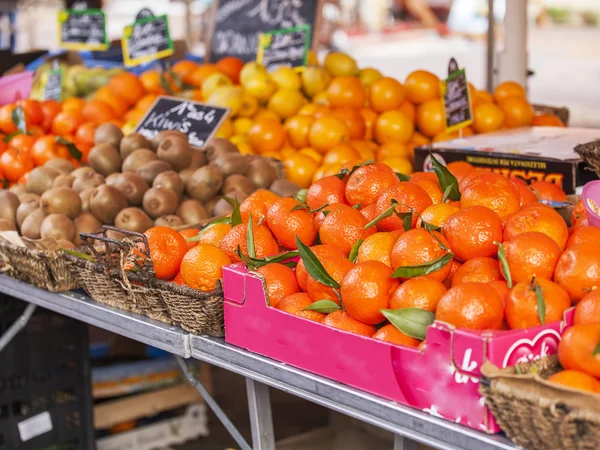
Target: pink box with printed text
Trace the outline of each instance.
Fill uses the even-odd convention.
[[[563,321],[524,330],[486,331],[461,330],[439,321],[429,327],[424,350],[400,346],[339,330],[269,307],[264,287],[264,280],[259,274],[247,270],[241,262],[225,267],[223,272],[225,327],[225,338],[228,343],[387,399],[416,408],[435,416],[490,433],[496,433],[500,430],[478,391],[481,365],[487,360],[500,367],[504,367],[554,354],[564,330],[572,324],[573,309],[568,310]]]
[[[32,88],[34,73],[32,70],[0,77],[0,106],[7,104],[10,104],[18,100],[29,98]]]

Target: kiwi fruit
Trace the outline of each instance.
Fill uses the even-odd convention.
[[[213,211],[214,216],[219,217],[227,215],[233,211],[233,207],[225,198],[221,198],[214,206]],[[241,191],[231,191],[226,197],[230,198],[234,198],[240,203],[247,198],[247,194]]]
[[[169,189],[164,187],[154,187],[145,192],[142,203],[144,211],[153,219],[166,215],[175,213],[177,208],[178,200],[176,193]]]
[[[196,169],[188,168],[179,172],[179,175],[184,185],[186,185],[188,180],[192,176]]]
[[[188,180],[186,184],[186,191],[193,198],[202,202],[206,202],[215,197],[220,190],[223,184],[223,177],[220,171],[216,167],[208,165],[197,169]]]
[[[112,173],[105,178],[105,184],[107,184],[113,186],[120,177],[121,177],[122,173],[120,172],[114,172],[116,173]]]
[[[101,185],[105,183],[105,180],[104,176],[95,172],[84,172],[82,175],[76,176],[71,187],[73,190],[79,193],[89,188],[94,188]]]
[[[211,162],[221,156],[228,153],[239,153],[239,152],[236,146],[228,140],[223,138],[213,138],[208,144],[205,148],[207,159]]]
[[[81,210],[83,212],[89,212],[89,199],[95,188],[96,187],[90,187],[79,193],[82,205]]]
[[[94,175],[96,172],[95,170],[88,166],[84,166],[77,168],[71,172],[71,176],[72,175],[77,178],[77,177],[88,174],[88,173]]]
[[[120,170],[122,162],[120,154],[116,147],[108,143],[100,143],[93,146],[88,155],[88,164],[99,173],[105,176],[105,177]]]
[[[30,239],[40,239],[41,235],[41,226],[43,221],[47,216],[41,208],[39,208],[28,214],[24,220],[21,226],[20,230],[23,237]]]
[[[127,238],[127,235],[123,233],[113,230],[107,230],[106,235],[108,238],[117,241],[122,241]]]
[[[197,224],[209,217],[205,208],[199,201],[192,199],[187,199],[182,202],[179,206],[176,211],[176,215],[182,220],[183,224],[188,225],[192,225]]]
[[[155,220],[154,225],[157,226],[163,226],[171,228],[176,228],[182,226],[183,224],[182,220],[176,215],[166,215],[160,217]]]
[[[52,158],[45,163],[44,166],[55,170],[62,174],[69,174],[75,169],[75,165],[70,161],[66,159],[62,158]]]
[[[21,183],[16,183],[18,184],[15,184],[9,188],[9,191],[15,193],[19,198],[23,195],[28,193],[26,185]]]
[[[160,145],[163,140],[169,136],[185,136],[184,134],[176,130],[163,130],[158,133],[152,138],[151,145],[152,150],[156,151]]]
[[[233,174],[239,174],[243,175],[247,173],[248,167],[248,161],[245,155],[237,153],[231,153],[222,155],[212,161],[211,164],[217,167],[225,178]]]
[[[255,190],[253,183],[249,180],[246,176],[238,174],[234,174],[227,177],[224,182],[222,189],[223,194],[227,195],[230,191],[242,191],[249,195]]]
[[[157,148],[157,155],[159,160],[164,161],[170,164],[172,168],[176,171],[182,170],[188,167],[192,159],[192,153],[193,151],[190,146],[186,137],[182,135],[180,136],[172,134],[166,137],[162,140]]]
[[[204,202],[204,207],[208,216],[210,217],[214,217],[215,216],[214,212],[214,208],[216,204],[222,197],[223,196],[218,196],[214,198],[205,203]]]
[[[14,193],[7,190],[0,190],[0,218],[6,219],[13,224],[17,223],[16,217],[16,213],[20,203],[19,197]]]
[[[73,242],[78,246],[82,244],[80,237],[80,233],[93,233],[100,230],[102,228],[102,224],[92,213],[88,212],[82,212],[78,217],[74,219],[75,233],[74,240]]]
[[[40,166],[33,169],[29,174],[26,184],[27,191],[40,195],[52,187],[54,180],[59,174],[59,172],[51,168],[43,166]]]
[[[159,173],[153,181],[152,187],[163,186],[175,192],[179,200],[182,198],[185,187],[183,182],[177,172],[171,170],[165,172]]]
[[[279,179],[274,181],[271,185],[269,189],[281,197],[291,197],[297,193],[300,189],[300,187],[294,183],[290,181],[283,179]]]
[[[17,231],[16,227],[14,224],[7,220],[2,218],[0,218],[0,232],[5,231]]]
[[[277,178],[276,168],[266,159],[261,157],[252,160],[249,165],[246,175],[247,177],[252,183],[256,189],[267,189]]]
[[[192,157],[190,162],[187,168],[194,169],[201,167],[207,164],[207,159],[205,151],[193,149],[192,147]]]
[[[152,151],[148,149],[137,149],[130,154],[123,162],[122,167],[122,172],[137,172],[142,166],[151,161],[154,161],[158,159],[157,155]]]
[[[140,176],[134,173],[128,172],[120,174],[109,183],[107,178],[107,184],[108,184],[116,188],[124,194],[130,206],[137,206],[141,205],[144,193],[149,189],[149,187],[145,180]]]
[[[115,219],[115,226],[122,229],[133,232],[143,233],[153,226],[153,221],[144,211],[139,208],[133,207],[128,207],[118,213]]]
[[[64,214],[54,213],[45,217],[41,224],[40,232],[42,240],[43,239],[51,238],[56,240],[63,239],[70,241],[73,241],[75,231],[75,227],[72,220]]]
[[[95,132],[94,140],[95,144],[107,143],[111,145],[116,148],[120,148],[120,143],[123,137],[123,133],[121,129],[116,125],[112,123],[104,123],[97,128]]]
[[[72,242],[68,240],[62,239],[58,239],[56,242],[59,248],[72,249],[76,248],[75,244]]]
[[[118,212],[127,207],[128,205],[127,199],[124,194],[116,188],[105,184],[96,187],[89,198],[89,204],[90,212],[100,221],[104,224],[112,224],[117,216]]]
[[[134,151],[138,149],[150,149],[151,145],[146,137],[139,133],[132,133],[128,135],[123,137],[120,143],[120,155],[123,160],[128,156]]]
[[[47,191],[41,196],[40,205],[44,212],[49,215],[57,213],[63,214],[73,220],[81,212],[82,202],[79,194],[69,187],[56,187]]]
[[[156,161],[151,161],[145,164],[137,170],[137,174],[143,178],[150,187],[153,183],[154,179],[156,178],[158,174],[172,170],[172,168],[167,162],[158,160]]]
[[[25,202],[21,202],[17,209],[16,214],[16,221],[18,226],[21,227],[23,223],[27,216],[37,209],[38,209],[39,205],[39,199],[32,199]],[[7,219],[2,219],[5,220]]]
[[[68,174],[60,174],[54,179],[52,187],[54,188],[57,187],[72,187],[73,182],[76,178],[72,175]]]

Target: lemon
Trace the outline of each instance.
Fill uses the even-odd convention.
[[[326,57],[324,61],[324,68],[333,76],[343,76],[358,75],[359,72],[357,62],[350,56],[341,52],[330,52]]]
[[[238,86],[223,86],[216,88],[206,100],[207,103],[212,105],[230,108],[230,116],[235,117],[242,107],[243,103],[243,89]]]
[[[240,117],[236,119],[235,119],[233,123],[234,127],[234,133],[237,135],[246,135],[252,126],[253,122],[250,118],[246,117]]]
[[[243,87],[251,79],[255,78],[258,76],[268,76],[267,72],[264,66],[261,65],[256,62],[247,62],[243,67],[240,72],[239,79],[240,79],[240,83]]]
[[[258,75],[248,80],[244,85],[247,92],[260,101],[264,101],[268,100],[271,96],[277,89],[277,85],[266,75]]]
[[[364,68],[359,71],[359,79],[365,88],[369,87],[376,81],[383,77],[382,73],[376,69],[372,68]]]
[[[328,106],[329,104],[327,93],[326,91],[322,91],[313,97],[312,102],[315,104]]]
[[[407,175],[411,174],[413,170],[412,165],[409,159],[403,157],[393,156],[394,157],[389,157],[381,161],[384,164],[388,165],[395,172],[401,173]]]
[[[290,89],[280,89],[275,92],[269,100],[268,105],[268,109],[274,111],[281,117],[285,119],[296,114],[303,105],[307,103],[307,101],[304,97],[298,90]]]
[[[326,90],[331,80],[331,78],[327,72],[323,68],[315,66],[309,66],[301,74],[303,90],[308,97],[312,98],[319,93]]]
[[[202,84],[201,92],[203,98],[208,98],[217,88],[225,86],[229,86],[233,84],[231,80],[225,75],[221,73],[214,73],[207,78]]]
[[[294,89],[299,90],[302,84],[301,82],[300,75],[293,69],[289,67],[280,67],[271,74],[271,78],[277,85],[281,89]]]
[[[227,139],[233,135],[234,128],[232,122],[229,118],[228,118],[223,121],[223,122],[220,127],[215,134],[215,137]]]
[[[257,112],[259,107],[258,100],[250,94],[244,90],[242,101],[242,105],[238,113],[239,116],[244,117],[252,117]]]

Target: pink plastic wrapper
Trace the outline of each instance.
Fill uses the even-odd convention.
[[[29,97],[31,93],[34,73],[33,71],[26,71],[24,72],[0,77],[0,106],[12,103],[18,100],[25,99]]]
[[[421,350],[396,345],[339,330],[268,307],[262,276],[249,271],[240,263],[224,268],[225,325],[227,342],[254,352],[387,399],[417,408],[434,416],[490,433],[500,431],[478,390],[481,365],[487,360],[501,367],[532,360],[556,353],[562,333],[572,323],[573,309],[567,312],[563,321],[524,330],[486,331],[459,330],[437,320],[428,330],[425,350]]]
[[[584,187],[582,193],[582,199],[587,212],[589,225],[594,226],[600,226],[600,215],[594,211],[594,209],[589,205],[589,200],[593,201],[598,206],[600,206],[600,180],[596,180],[587,183]]]

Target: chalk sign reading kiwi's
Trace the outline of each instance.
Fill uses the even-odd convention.
[[[105,13],[100,9],[69,9],[59,11],[58,15],[59,35],[59,44],[61,48],[72,50],[106,50],[109,45],[106,30],[106,24]]]
[[[310,25],[305,25],[288,29],[266,32],[260,35],[257,58],[257,62],[266,67],[268,71],[273,71],[280,67],[290,67],[299,70],[307,64],[309,46],[311,35],[310,31],[311,29]]]
[[[259,37],[262,33],[299,27],[307,25],[311,27],[307,41],[308,48],[314,47],[319,25],[323,0],[214,0],[209,28],[209,41],[207,47],[207,61],[217,61],[226,56],[238,57],[247,62],[256,60],[259,41]]]
[[[227,108],[222,108],[174,97],[159,96],[147,113],[139,122],[135,130],[151,140],[160,131],[171,130],[180,131],[186,135],[191,146],[201,148],[207,144],[219,128],[231,111]]]

